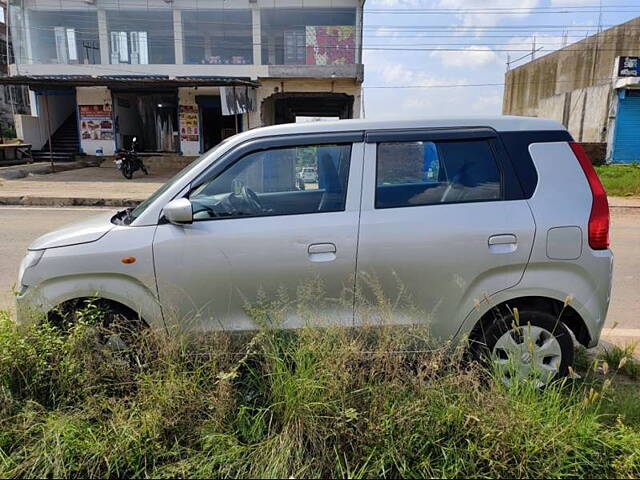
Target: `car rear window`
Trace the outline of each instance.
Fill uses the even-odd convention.
[[[446,141],[384,142],[378,144],[376,191],[375,208],[390,208],[411,206],[500,200],[502,196],[501,173],[488,140],[465,140],[463,141]]]
[[[573,140],[569,132],[562,130],[553,130],[551,131],[530,131],[502,132],[499,134],[522,188],[523,194],[526,199],[531,198],[537,186],[538,180],[538,175],[529,151],[529,146],[535,143],[558,142],[569,142]]]

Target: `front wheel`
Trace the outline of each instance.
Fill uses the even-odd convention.
[[[496,321],[486,330],[483,355],[485,361],[492,366],[498,378],[507,385],[518,379],[531,379],[537,386],[542,387],[554,380],[565,376],[569,373],[569,369],[573,364],[573,341],[569,330],[559,319],[548,313],[537,311],[521,311],[517,317],[514,312]]]
[[[133,170],[131,165],[130,162],[124,161],[121,167],[121,171],[123,175],[126,179],[132,179],[133,174]]]

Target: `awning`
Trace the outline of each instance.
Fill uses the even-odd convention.
[[[112,75],[100,76],[78,75],[31,75],[29,76],[16,76],[0,77],[0,85],[25,85],[33,89],[41,89],[49,87],[79,87],[86,86],[143,87],[147,86],[160,87],[229,86],[239,86],[258,87],[259,83],[247,77],[201,76],[177,76],[173,77],[161,75]]]

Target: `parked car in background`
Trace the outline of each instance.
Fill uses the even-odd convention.
[[[199,329],[245,330],[255,328],[244,307],[263,289],[268,293],[284,287],[292,293],[310,274],[322,280],[328,298],[344,297],[344,286],[375,277],[383,294],[395,299],[400,281],[414,304],[397,306],[397,323],[428,322],[434,337],[444,340],[470,338],[473,348],[498,365],[514,364],[516,374],[542,373],[541,383],[566,374],[573,361],[573,339],[587,347],[596,346],[607,314],[613,262],[608,240],[609,214],[605,193],[583,150],[559,123],[536,118],[496,117],[491,118],[389,121],[349,121],[275,126],[248,131],[230,138],[174,177],[137,208],[102,215],[45,235],[32,243],[20,269],[17,300],[21,319],[34,309],[44,312],[62,311],[80,298],[98,296],[121,316],[143,319],[149,325],[167,325],[178,321]],[[327,310],[326,315],[350,327],[365,321],[353,313],[361,300],[375,302],[376,292],[362,288],[362,297],[354,297]],[[296,184],[297,154],[304,150],[317,164],[317,183],[301,191]],[[284,327],[297,328],[303,320],[292,312]]]
[[[314,183],[318,181],[317,171],[315,168],[311,167],[304,167],[302,170],[301,174],[302,178],[305,183]]]

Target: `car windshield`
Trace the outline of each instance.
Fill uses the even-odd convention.
[[[126,219],[125,223],[129,224],[137,218],[158,198],[170,188],[178,181],[189,173],[193,169],[206,159],[207,159],[225,144],[233,137],[229,137],[219,144],[213,149],[207,152],[181,170],[149,197],[130,212]]]

